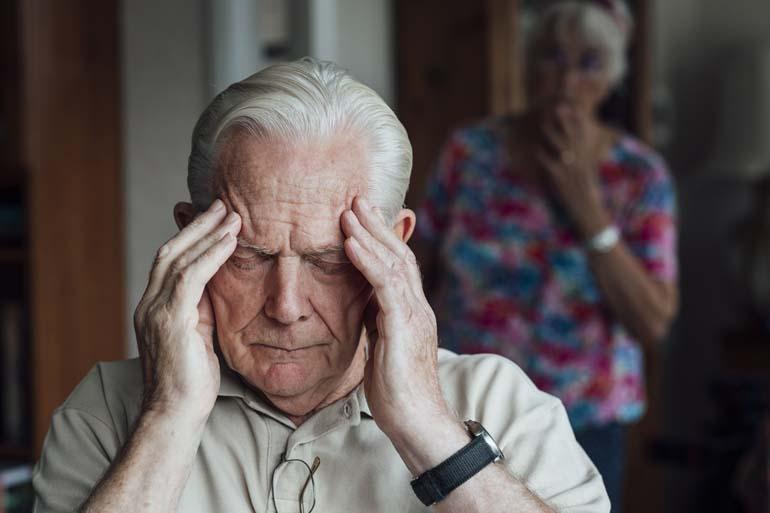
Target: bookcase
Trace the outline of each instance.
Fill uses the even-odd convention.
[[[0,466],[36,461],[53,412],[97,361],[118,359],[124,356],[124,251],[120,137],[119,5],[117,0],[6,0],[0,4],[0,231]]]

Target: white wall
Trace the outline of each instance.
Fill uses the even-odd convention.
[[[144,290],[156,249],[177,231],[171,213],[175,202],[187,199],[186,172],[191,130],[206,101],[204,49],[201,0],[125,0],[122,5],[123,23],[123,106],[124,182],[126,198],[126,246],[128,310],[126,314],[129,331],[127,353],[136,355],[132,313]]]
[[[392,0],[309,0],[310,33],[308,53],[315,57],[333,61],[348,69],[360,81],[370,86],[393,108],[395,99],[394,54]]]

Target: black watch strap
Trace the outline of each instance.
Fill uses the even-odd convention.
[[[437,466],[427,471],[411,482],[411,486],[419,499],[427,506],[441,501],[452,491],[476,474],[490,463],[496,460],[497,456],[482,436],[475,436],[471,442]]]

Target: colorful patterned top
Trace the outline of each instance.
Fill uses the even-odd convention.
[[[614,421],[631,422],[642,416],[645,402],[641,347],[611,313],[588,265],[588,258],[564,211],[540,186],[522,180],[509,166],[502,119],[494,119],[456,131],[444,147],[435,174],[428,185],[427,197],[418,215],[418,235],[438,248],[443,272],[434,305],[438,319],[440,345],[461,353],[496,353],[510,358],[521,366],[538,387],[562,399],[575,429]],[[663,159],[631,136],[623,136],[612,149],[610,159],[600,165],[599,173],[604,203],[622,234],[623,240],[652,276],[667,283],[676,280],[675,192]]]

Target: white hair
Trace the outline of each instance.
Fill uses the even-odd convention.
[[[577,30],[577,36],[584,41],[606,52],[608,77],[613,86],[619,84],[627,70],[627,60],[626,53],[633,25],[633,18],[626,4],[620,0],[610,1],[611,10],[600,5],[594,1],[567,0],[552,2],[541,14],[527,31],[528,49],[528,57],[532,59],[535,48],[545,35],[555,35],[557,39],[563,39],[570,30]]]
[[[215,97],[200,117],[193,132],[188,168],[188,185],[193,205],[200,211],[206,209],[215,198],[214,173],[217,150],[231,128],[241,128],[259,140],[276,139],[298,143],[323,140],[341,133],[357,135],[364,142],[368,161],[368,198],[373,205],[381,209],[387,221],[392,222],[404,203],[412,167],[412,148],[405,129],[391,109],[373,90],[357,81],[346,71],[333,63],[307,57],[294,61],[270,66],[231,86]]]

